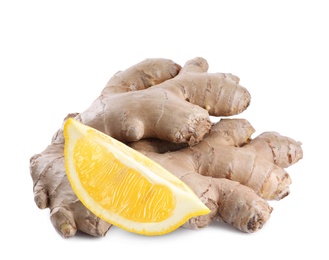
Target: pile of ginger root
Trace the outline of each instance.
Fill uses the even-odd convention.
[[[238,118],[228,118],[242,112],[249,106],[251,97],[248,91],[239,84],[239,78],[229,73],[208,73],[208,64],[205,59],[198,57],[186,62],[183,67],[168,59],[147,59],[123,71],[117,72],[108,82],[98,98],[84,112],[68,114],[65,119],[72,117],[81,122],[107,134],[143,153],[164,167],[187,184],[211,211],[209,214],[191,218],[182,227],[197,229],[206,227],[214,220],[222,221],[244,232],[251,233],[261,229],[268,220],[272,211],[269,200],[280,200],[289,194],[289,187],[291,180],[285,169],[303,158],[301,143],[275,132],[265,132],[252,139],[255,130],[247,120]],[[95,236],[105,236],[112,225],[91,213],[79,200],[73,191],[67,178],[64,165],[64,139],[62,125],[53,136],[51,143],[42,152],[30,157],[30,171],[33,182],[34,200],[39,209],[49,208],[51,221],[56,230],[64,237],[72,237],[79,231]],[[213,116],[217,118],[216,122],[212,121]]]

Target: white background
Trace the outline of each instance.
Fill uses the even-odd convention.
[[[329,16],[326,1],[161,1],[14,1],[0,1],[0,28],[1,144],[1,212],[0,217],[2,242],[0,253],[0,259],[16,259],[21,254],[29,259],[130,259],[173,259],[179,252],[184,259],[295,259],[302,257],[317,259],[328,259],[328,199],[328,95],[329,42],[328,37]],[[252,97],[251,106],[238,117],[247,118],[256,130],[256,135],[264,131],[272,130],[291,137],[303,143],[304,157],[299,163],[287,169],[293,181],[290,196],[278,202],[269,202],[275,208],[270,219],[261,231],[251,234],[244,234],[222,223],[216,223],[198,232],[181,228],[167,235],[158,237],[143,237],[113,227],[104,238],[95,238],[81,235],[68,239],[61,238],[49,221],[49,210],[39,210],[33,200],[32,182],[29,171],[29,159],[48,145],[53,134],[60,126],[64,117],[70,112],[80,112],[88,107],[97,96],[113,74],[147,58],[159,57],[171,59],[182,65],[188,60],[200,55],[208,60],[210,72],[230,72],[240,77],[242,85],[248,89]]]

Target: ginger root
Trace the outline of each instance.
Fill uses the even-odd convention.
[[[245,119],[222,119],[213,126],[209,116],[227,116],[239,114],[247,108],[250,102],[250,95],[246,89],[239,84],[239,78],[231,74],[223,73],[207,73],[208,67],[207,61],[202,58],[196,58],[189,61],[182,67],[168,59],[148,59],[114,75],[109,81],[98,98],[84,112],[68,115],[117,139],[144,153],[183,180],[201,199],[211,210],[210,214],[190,219],[183,227],[200,228],[209,225],[213,219],[222,220],[245,232],[254,232],[261,228],[269,218],[272,209],[266,199],[281,199],[289,193],[290,178],[283,168],[291,165],[303,157],[300,143],[273,132],[262,134],[251,141],[251,135],[255,131]],[[33,182],[34,198],[38,208],[49,208],[51,220],[56,230],[65,237],[73,236],[79,230],[93,236],[104,236],[112,225],[95,216],[79,201],[71,188],[66,176],[63,160],[64,141],[62,127],[54,134],[51,144],[42,152],[33,156],[30,161],[30,170]]]

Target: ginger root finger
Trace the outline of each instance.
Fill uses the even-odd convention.
[[[193,161],[198,162],[195,169],[198,169],[200,174],[217,178],[224,178],[236,181],[251,188],[260,196],[265,199],[274,200],[280,200],[289,194],[289,185],[291,184],[291,180],[287,172],[280,167],[268,161],[258,154],[246,149],[224,145],[215,147],[210,147],[208,148],[203,145],[202,147],[192,147],[191,156],[198,159]]]
[[[62,236],[66,238],[74,236],[76,233],[77,229],[72,212],[63,207],[56,207],[51,210],[51,213],[50,218],[52,223],[55,228]]]
[[[105,236],[109,230],[112,226],[111,224],[101,219],[96,216],[91,212],[76,198],[75,202],[64,204],[66,206],[58,206],[51,209],[50,214],[50,218],[53,225],[58,232],[63,236],[67,238],[75,235],[76,231],[80,231],[95,237]]]
[[[230,116],[239,114],[245,110],[250,104],[250,94],[245,88],[235,82],[228,74],[222,73],[205,73],[201,75],[194,73],[187,73],[189,77],[181,77],[181,73],[177,77],[177,84],[180,85],[184,92],[185,97],[192,103],[203,107],[213,116]],[[206,91],[202,88],[199,86],[205,86]]]
[[[289,137],[283,136],[276,132],[264,132],[252,140],[244,148],[250,149],[254,149],[257,153],[262,155],[265,158],[277,165],[283,168],[286,168],[294,164],[300,160],[303,156],[303,152],[301,147],[301,143],[296,141]]]
[[[196,58],[187,62],[178,75],[174,78],[158,85],[156,87],[164,88],[173,92],[184,99],[205,109],[213,116],[227,116],[239,114],[249,106],[251,97],[247,89],[239,85],[239,78],[229,73],[208,73],[204,72],[208,67],[206,61],[202,58]]]
[[[184,227],[196,229],[203,228],[210,224],[214,219],[227,223],[244,232],[250,233],[259,231],[268,220],[272,211],[272,207],[263,199],[256,195],[256,193],[251,189],[237,182],[224,179],[219,179],[202,176],[198,174],[190,174],[182,177],[182,180],[190,186],[207,206],[212,210],[208,215],[193,217],[182,226]]]
[[[51,192],[56,190],[56,189],[60,184],[65,173],[62,162],[63,158],[63,144],[58,145],[49,145],[42,153],[32,156],[30,160],[30,171],[33,182],[34,199],[37,206],[41,209],[49,207],[50,203],[49,198]]]
[[[228,119],[230,118],[223,118],[216,123],[212,125],[210,133],[205,136],[207,143],[211,142],[212,146],[226,145],[238,147],[245,145],[250,141],[251,137],[255,130],[251,124],[246,119],[238,118]]]
[[[117,72],[108,82],[102,92],[103,95],[134,91],[145,89],[175,77],[179,73],[181,66],[168,59],[154,58],[152,59],[147,59],[132,66],[123,71]]]
[[[108,231],[112,226],[110,223],[104,221],[97,217],[92,213],[78,200],[74,203],[70,204],[69,203],[70,207],[66,207],[69,205],[55,207],[51,209],[50,214],[50,219],[54,227],[62,236],[66,238],[74,236],[78,230],[85,233],[95,237],[101,236],[105,236]]]
[[[190,60],[186,62],[182,69],[180,70],[179,74],[192,73],[200,73],[207,72],[209,67],[208,63],[204,58],[200,57],[196,57],[196,58]]]

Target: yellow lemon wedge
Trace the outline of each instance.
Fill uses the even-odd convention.
[[[66,173],[73,190],[81,202],[98,217],[116,226],[135,233],[146,235],[160,235],[168,233],[176,229],[192,217],[206,214],[210,211],[186,184],[154,161],[135,150],[105,134],[79,122],[75,119],[69,118],[64,125],[65,148],[64,153]]]

